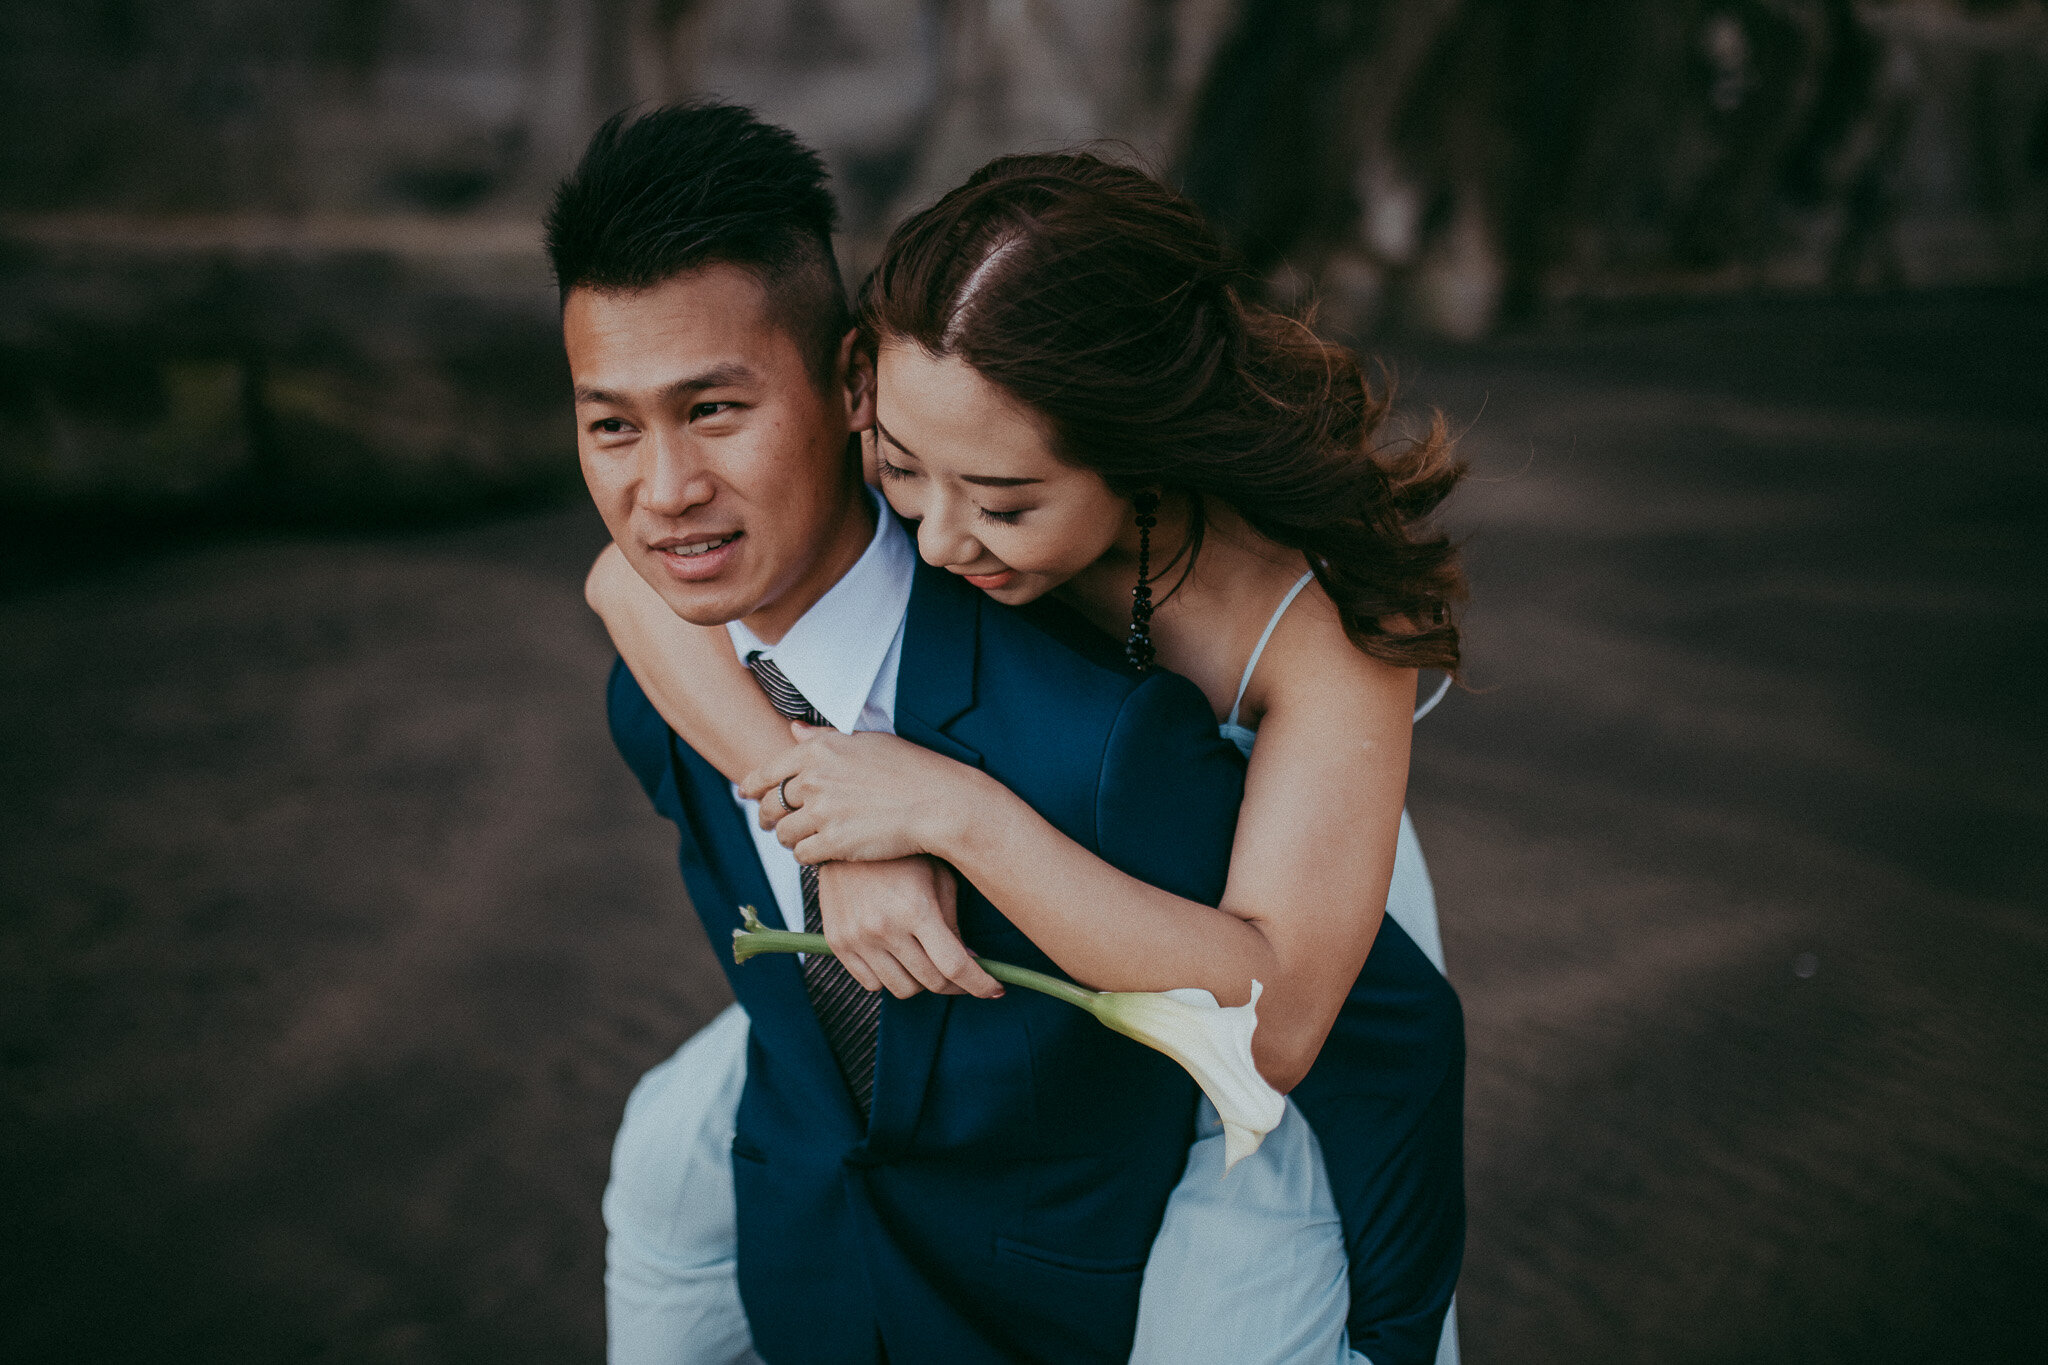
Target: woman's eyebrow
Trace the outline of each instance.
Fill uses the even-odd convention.
[[[877,418],[874,423],[875,428],[881,437],[886,440],[900,452],[913,459],[920,459],[917,455],[893,436]]]
[[[1010,477],[975,475],[961,475],[960,481],[975,485],[993,487],[1012,487],[1032,485],[1044,482],[1039,478]],[[922,459],[893,436],[877,418],[874,425],[878,434],[901,453],[915,460]]]

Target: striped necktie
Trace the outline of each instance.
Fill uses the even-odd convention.
[[[800,963],[807,993],[833,1055],[864,1116],[870,1111],[881,1005],[880,993],[865,990],[835,957],[809,953]],[[757,650],[748,654],[746,664],[778,712],[787,718],[823,728],[830,723],[812,707],[774,662]],[[822,934],[818,867],[804,864],[800,870],[805,931]]]

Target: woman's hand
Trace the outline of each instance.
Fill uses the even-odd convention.
[[[894,736],[872,731],[843,735],[834,729],[791,723],[798,744],[739,783],[743,793],[760,802],[762,827],[774,829],[779,839],[803,864],[897,859],[924,852],[944,856],[943,842],[974,798],[981,775],[974,769]]]
[[[819,864],[822,929],[835,954],[862,986],[906,998],[921,990],[997,998],[1004,988],[981,968],[957,935],[957,881],[951,867],[928,855],[924,840],[941,830],[945,807],[969,799],[965,782],[980,776],[975,770],[890,735],[874,732],[843,735],[834,729],[791,723],[797,745],[741,782],[741,792],[760,802],[761,820],[804,863]]]
[[[977,964],[957,934],[957,880],[950,867],[926,856],[880,862],[832,862],[820,868],[820,908],[824,935],[849,973],[867,990],[887,989],[898,998],[908,998],[921,990],[998,998],[1004,987]]]

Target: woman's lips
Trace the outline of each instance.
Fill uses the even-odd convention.
[[[985,591],[993,591],[1004,587],[1015,578],[1017,572],[1008,568],[991,574],[962,574],[964,580],[975,587]]]
[[[720,542],[712,543],[706,549],[697,545],[654,547],[655,553],[665,569],[674,579],[687,582],[703,581],[717,575],[736,553],[742,534],[736,532]]]

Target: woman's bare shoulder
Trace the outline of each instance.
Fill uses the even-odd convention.
[[[1414,706],[1417,672],[1374,658],[1358,648],[1344,630],[1338,609],[1317,581],[1307,583],[1276,626],[1246,695],[1246,708],[1265,721],[1283,719],[1327,722],[1340,716],[1369,724],[1392,717],[1406,723]]]

